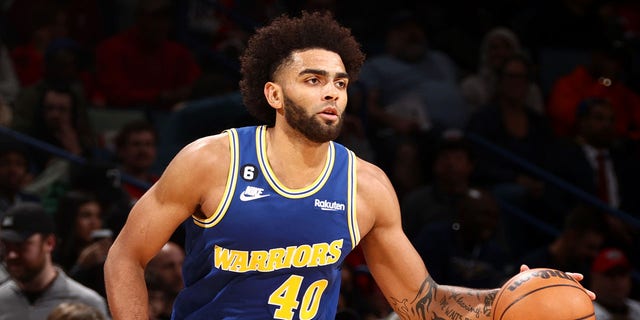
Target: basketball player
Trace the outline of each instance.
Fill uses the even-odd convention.
[[[355,78],[365,57],[349,30],[337,24],[329,14],[303,13],[299,18],[281,17],[253,35],[241,59],[243,78],[240,84],[245,104],[256,118],[266,122],[265,126],[234,128],[217,135],[202,138],[188,145],[175,156],[159,180],[134,206],[124,227],[111,248],[105,266],[108,300],[114,319],[147,319],[147,295],[143,277],[145,265],[167,241],[175,229],[186,220],[186,256],[183,267],[185,286],[174,303],[173,319],[334,319],[340,288],[340,264],[358,243],[362,248],[372,275],[397,314],[403,319],[489,319],[496,289],[480,290],[438,285],[429,275],[422,261],[402,231],[399,205],[393,187],[381,169],[357,157],[348,149],[332,141],[339,135],[347,100],[347,87]]]

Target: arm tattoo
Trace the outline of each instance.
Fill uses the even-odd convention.
[[[432,303],[436,299],[436,295],[438,287],[437,283],[429,276],[425,280],[421,286],[415,298],[411,302],[407,299],[398,299],[394,297],[390,297],[392,307],[400,318],[404,320],[414,319],[447,320],[445,319],[457,320],[480,319],[485,317],[490,318],[492,312],[491,307],[498,290],[488,291],[462,288],[443,291],[444,295],[440,297],[438,301],[433,304],[434,309],[439,307],[441,314],[437,313],[431,309]],[[483,305],[479,306],[468,300],[469,296],[478,301],[483,301]],[[464,314],[473,315],[470,319]]]
[[[391,296],[392,306],[396,311],[398,315],[401,319],[409,319],[413,316],[417,315],[422,319],[427,319],[427,311],[432,303],[436,293],[437,285],[433,279],[429,276],[423,283],[420,288],[418,293],[412,302],[410,302],[406,299],[399,300]],[[438,319],[435,314],[434,315],[433,319]]]
[[[492,306],[495,299],[497,295],[497,290],[491,292],[485,296],[483,313],[488,317],[492,317]]]

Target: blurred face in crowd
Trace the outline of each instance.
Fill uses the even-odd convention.
[[[66,81],[71,82],[78,79],[79,75],[78,56],[73,50],[67,49],[62,49],[57,52],[50,58],[50,62],[46,66],[46,77],[51,80],[56,81]]]
[[[83,204],[78,207],[78,211],[76,215],[75,224],[76,237],[81,240],[87,243],[91,242],[91,233],[96,230],[102,228],[102,209],[99,203],[94,201],[90,201]]]
[[[387,50],[400,59],[409,62],[417,62],[423,57],[427,49],[427,44],[425,31],[422,28],[418,23],[412,21],[408,21],[393,27],[387,34]]]
[[[575,260],[584,263],[591,264],[591,262],[596,257],[604,242],[604,237],[601,233],[594,231],[585,231],[583,232],[571,231],[571,247],[569,251]]]
[[[164,245],[160,251],[149,263],[147,267],[149,272],[153,273],[168,291],[169,290],[173,293],[179,292],[183,287],[182,267],[184,260],[184,251],[177,244],[169,243]]]
[[[487,193],[476,190],[472,190],[459,204],[458,214],[461,227],[467,240],[474,242],[481,241],[485,241],[491,238],[494,234],[498,225],[500,212],[497,204],[494,198],[489,196]]]
[[[460,149],[451,149],[443,151],[437,155],[433,168],[436,179],[443,189],[454,188],[457,186],[463,187],[466,189],[469,177],[473,169],[473,164],[466,150]]]
[[[45,95],[43,101],[43,108],[45,124],[50,129],[54,131],[66,125],[72,126],[73,116],[72,118],[73,108],[73,100],[70,94],[50,90]]]
[[[149,287],[148,292],[149,320],[163,319],[164,314],[167,310],[171,308],[170,299],[164,291],[158,289],[150,288]]]
[[[622,64],[618,58],[609,54],[604,53],[600,52],[596,52],[592,54],[592,59],[591,64],[589,69],[594,77],[601,78],[599,77],[606,78],[610,80],[614,80],[618,78],[622,71]]]
[[[159,9],[145,10],[141,11],[138,16],[138,24],[140,31],[140,39],[144,45],[151,49],[156,48],[164,42],[168,38],[171,25],[171,13],[168,8],[157,8]]]
[[[610,105],[604,102],[603,103],[599,103],[591,107],[587,115],[579,122],[580,132],[580,136],[585,139],[586,142],[597,148],[605,148],[610,146],[614,138],[614,114]]]
[[[24,155],[19,152],[9,151],[0,156],[0,192],[3,192],[9,195],[18,192],[22,187],[28,173],[28,167],[27,160]]]
[[[128,136],[127,141],[119,152],[120,158],[124,167],[133,171],[146,171],[152,166],[156,158],[157,151],[156,146],[156,138],[153,132],[147,131],[136,131],[138,132],[133,132]]]
[[[22,242],[14,242],[3,240],[2,242],[4,246],[6,267],[9,274],[20,283],[27,283],[35,279],[44,269],[50,261],[50,257],[55,245],[55,237],[51,235],[34,234]]]
[[[591,285],[590,289],[597,295],[598,301],[607,306],[619,306],[624,304],[625,299],[627,299],[631,291],[632,286],[631,271],[621,268],[615,267],[608,271],[604,272],[591,272]]]
[[[499,91],[503,99],[513,102],[523,102],[525,99],[528,93],[530,83],[529,78],[529,71],[527,66],[523,61],[516,59],[512,59],[507,61],[503,67],[501,77],[499,84]]]
[[[504,36],[498,34],[488,39],[487,54],[487,60],[490,66],[494,69],[498,69],[505,59],[515,52],[515,49],[512,43]]]

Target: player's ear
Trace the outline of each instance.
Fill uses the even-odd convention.
[[[264,87],[264,94],[268,102],[274,109],[278,109],[282,108],[283,104],[283,99],[281,87],[277,84],[273,82],[267,82]]]

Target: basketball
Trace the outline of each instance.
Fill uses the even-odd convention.
[[[558,270],[545,268],[535,268],[520,273],[509,279],[500,289],[493,303],[493,320],[595,320],[594,307],[591,299],[581,284],[566,273]]]

